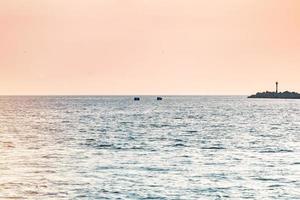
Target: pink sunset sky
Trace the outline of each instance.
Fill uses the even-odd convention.
[[[280,81],[280,90],[291,90],[300,91],[300,0],[294,0],[102,0],[0,0],[0,94],[9,95],[23,95],[72,94],[76,95],[91,94],[95,95],[142,94],[248,94],[264,90],[274,90],[275,81]]]

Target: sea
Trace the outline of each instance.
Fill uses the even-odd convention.
[[[1,96],[0,101],[0,199],[51,199],[55,200],[66,199],[175,199],[203,199],[215,200],[220,199],[295,200],[300,199],[300,100],[260,99],[249,99],[245,96],[163,96],[163,101],[157,101],[155,96],[141,96],[140,101],[134,101],[132,96]]]

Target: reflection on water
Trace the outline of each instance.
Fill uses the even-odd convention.
[[[243,97],[168,97],[161,101],[156,101],[156,97],[144,97],[138,102],[134,102],[131,97],[0,97],[0,199],[162,199],[300,199],[300,100],[256,100]]]

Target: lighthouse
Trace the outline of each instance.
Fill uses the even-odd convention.
[[[278,93],[278,82],[276,82],[276,93]]]

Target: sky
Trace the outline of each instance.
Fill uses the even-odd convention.
[[[300,91],[300,0],[146,0],[0,0],[0,95],[131,95],[135,94],[148,95],[154,94],[177,95],[209,95],[250,94],[255,92],[275,89],[275,82],[279,81],[280,90]]]

